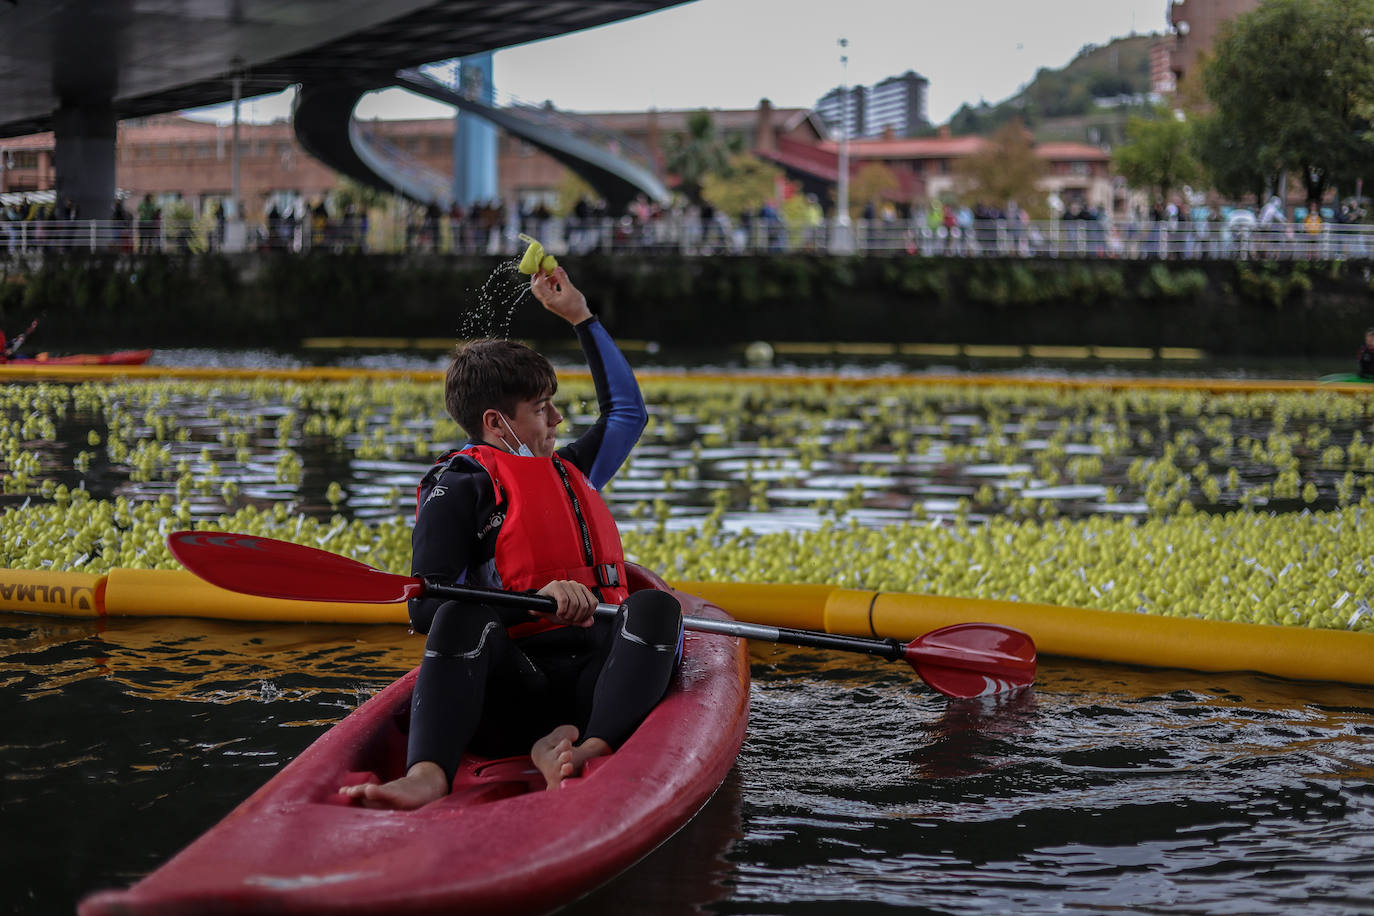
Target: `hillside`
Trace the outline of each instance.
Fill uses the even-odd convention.
[[[1105,46],[1086,45],[1068,65],[1060,69],[1042,68],[1019,92],[998,104],[963,105],[950,119],[950,130],[954,135],[988,134],[1012,118],[1020,118],[1040,140],[1070,140],[1109,144],[1120,141],[1126,118],[1140,106],[1150,89],[1150,48],[1158,36],[1148,33],[1114,40]]]

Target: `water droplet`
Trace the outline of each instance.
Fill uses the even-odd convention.
[[[492,271],[466,311],[461,312],[457,329],[459,337],[467,339],[508,337],[511,319],[516,305],[528,290],[528,280],[518,272],[518,258],[500,264]]]

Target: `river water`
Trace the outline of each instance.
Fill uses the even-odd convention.
[[[949,701],[925,688],[907,667],[863,658],[754,645],[750,727],[737,766],[703,812],[660,850],[568,912],[793,914],[912,913],[1374,913],[1374,690],[1249,676],[1143,669],[1043,659],[1034,689],[1003,701]],[[166,618],[83,621],[0,613],[0,913],[67,913],[88,892],[134,882],[208,828],[335,722],[418,661],[422,643],[401,627],[256,624]],[[250,443],[251,461],[238,470],[232,448],[196,427],[190,442],[173,444],[191,459],[209,449],[254,500],[295,500],[297,509],[326,516],[333,511],[320,494],[334,474],[345,480],[355,515],[392,514],[395,497],[368,494],[410,487],[427,460],[364,461],[301,445],[307,476],[300,485],[254,484],[246,471],[278,459],[270,441]],[[705,450],[717,478],[758,480],[771,509],[754,511],[744,486],[736,510],[749,523],[798,524],[790,507],[869,485],[858,467],[783,468],[794,484],[767,481],[762,463],[735,470],[729,461],[758,461],[753,444],[735,443],[739,453]],[[645,494],[666,501],[688,484],[682,512],[701,514],[710,503],[709,476],[665,483],[659,446],[647,444],[613,504],[625,510]],[[902,504],[926,498],[930,510],[979,484],[917,467],[903,485]],[[64,475],[90,427],[110,438],[102,420],[74,413],[61,422],[52,465]],[[148,498],[172,488],[167,479],[140,482],[106,468],[99,479],[110,493]],[[1077,513],[1132,511],[1138,495],[1123,484],[1123,501],[1105,506],[1095,497],[1064,499]],[[1326,501],[1334,486],[1314,454],[1303,458]],[[859,510],[881,516],[892,480],[886,480]],[[965,434],[956,416],[929,434],[954,443]],[[192,407],[171,405],[178,422],[199,423]],[[225,507],[216,495],[195,511],[210,516]],[[340,465],[312,478],[309,472],[328,460]],[[9,495],[6,506],[39,497]],[[792,499],[786,487],[814,491]]]
[[[1140,669],[1043,659],[1034,689],[1002,701],[949,701],[923,687],[908,667],[865,658],[755,645],[749,731],[737,765],[706,809],[662,849],[569,911],[575,913],[849,914],[854,913],[1374,913],[1374,690],[1246,676]],[[0,908],[13,913],[69,913],[81,895],[136,880],[217,821],[328,727],[418,660],[421,642],[401,627],[256,624],[165,618],[95,622],[0,614],[0,861],[6,862]]]

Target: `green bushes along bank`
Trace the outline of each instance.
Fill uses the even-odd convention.
[[[713,346],[757,340],[1194,347],[1219,355],[1346,356],[1356,348],[1365,327],[1374,323],[1374,287],[1368,262],[1162,261],[776,257],[623,256],[570,258],[568,267],[608,326],[621,338],[658,341],[669,347]],[[36,349],[198,346],[295,346],[302,338],[324,336],[436,337],[502,333],[538,339],[563,335],[556,320],[531,308],[509,309],[522,281],[507,260],[436,255],[313,254],[154,256],[68,254],[0,265],[0,325],[14,333],[36,316],[43,321]]]

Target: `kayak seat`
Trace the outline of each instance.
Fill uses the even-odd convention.
[[[492,802],[546,789],[546,782],[528,756],[522,756],[492,759],[470,756],[464,758],[455,777],[450,795],[436,804],[461,808]]]

